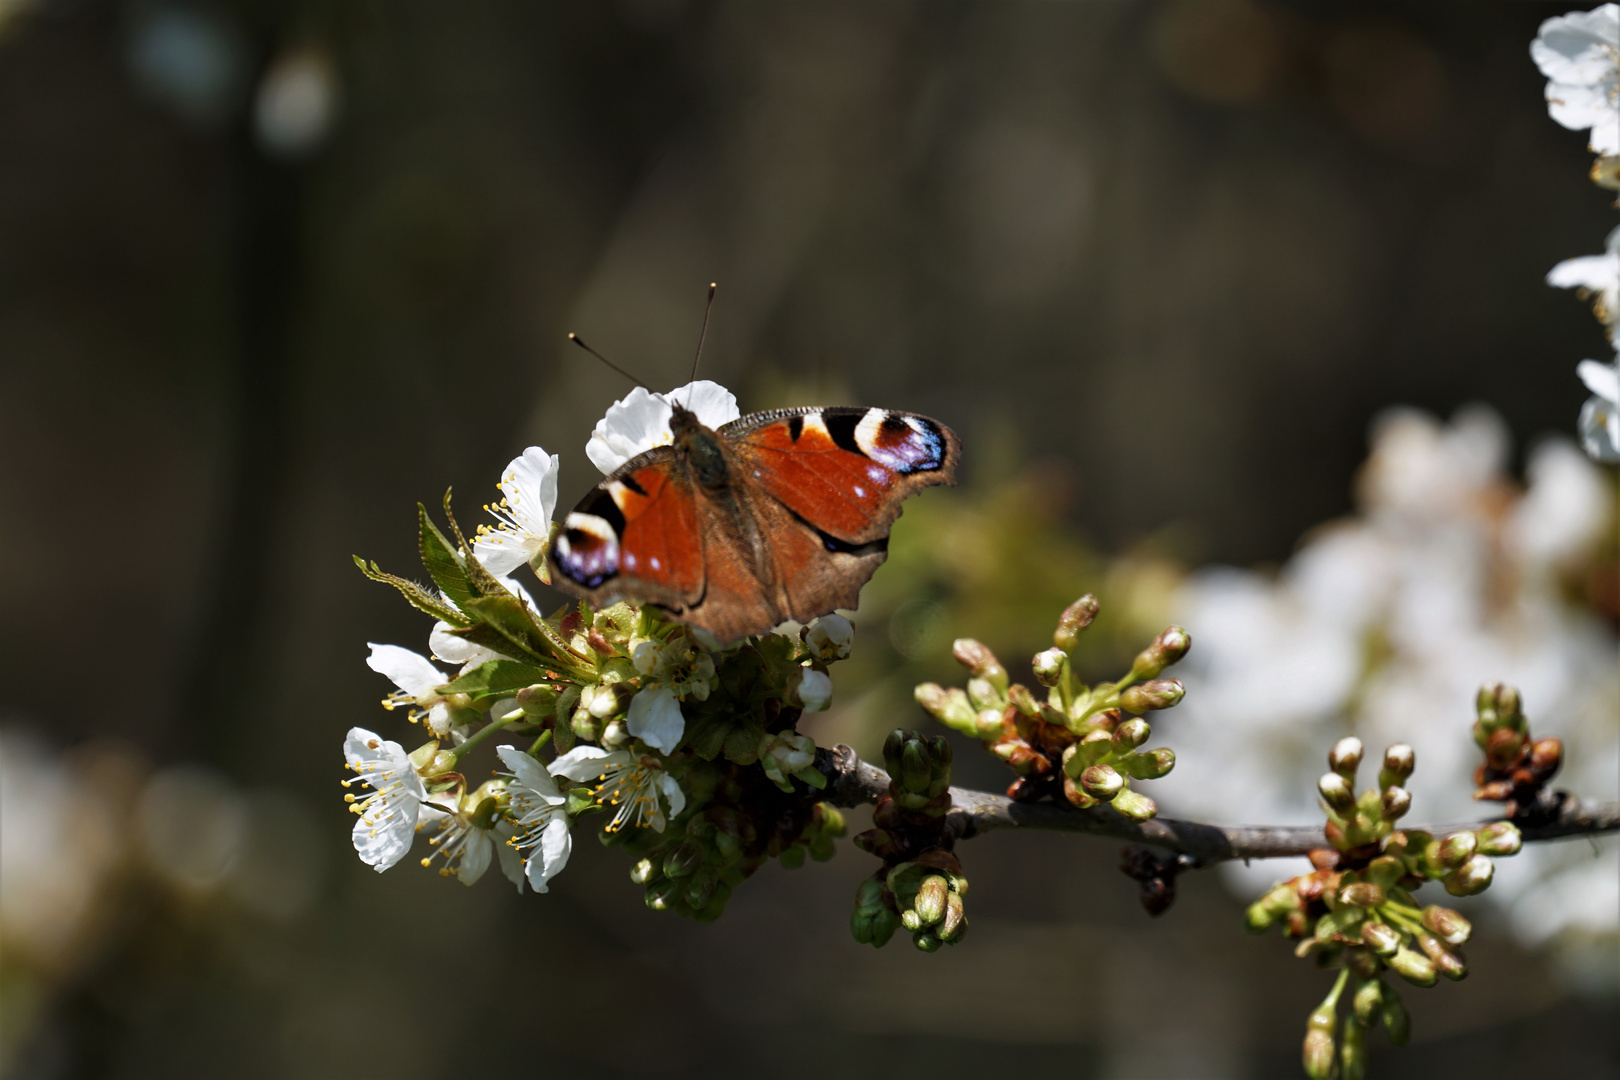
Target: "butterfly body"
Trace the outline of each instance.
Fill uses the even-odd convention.
[[[860,589],[886,557],[888,533],[906,495],[935,484],[954,484],[960,443],[949,429],[927,417],[878,409],[834,408],[778,410],[744,416],[714,431],[678,404],[672,403],[671,444],[646,451],[617,469],[568,515],[548,557],[553,584],[598,606],[622,599],[654,604],[725,643],[767,631],[787,619],[802,620],[857,605]]]

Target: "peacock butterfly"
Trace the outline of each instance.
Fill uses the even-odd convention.
[[[786,619],[805,621],[840,608],[856,608],[860,589],[886,557],[889,531],[906,497],[930,485],[954,485],[961,443],[951,429],[925,416],[873,408],[842,407],[782,409],[750,414],[712,430],[672,398],[671,444],[650,449],[620,466],[568,513],[547,557],[552,585],[600,606],[624,599],[657,605],[724,644],[769,630]]]

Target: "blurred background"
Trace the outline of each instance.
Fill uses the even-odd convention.
[[[721,284],[702,373],[734,389],[744,408],[854,402],[927,412],[963,435],[965,482],[913,502],[856,617],[857,657],[835,671],[835,707],[805,730],[872,753],[889,727],[925,725],[910,685],[952,678],[951,638],[983,637],[1020,677],[1064,604],[1090,589],[1104,599],[1086,661],[1104,678],[1170,619],[1191,630],[1187,704],[1154,724],[1183,764],[1148,790],[1167,812],[1236,820],[1315,821],[1311,782],[1339,734],[1418,745],[1417,818],[1469,816],[1471,692],[1485,678],[1522,684],[1534,729],[1570,744],[1569,787],[1611,799],[1620,783],[1615,473],[1590,466],[1569,441],[1584,394],[1572,367],[1606,348],[1598,323],[1542,277],[1560,259],[1598,252],[1616,211],[1589,181],[1585,139],[1549,121],[1527,44],[1563,3],[1105,2],[774,3],[625,0],[587,4],[0,0],[0,650],[8,659],[0,719],[0,1068],[13,1077],[430,1077],[465,1068],[604,1075],[934,1076],[1231,1077],[1296,1075],[1305,1017],[1329,983],[1278,939],[1246,939],[1240,908],[1289,865],[1187,875],[1168,915],[1148,920],[1111,844],[1081,837],[994,835],[965,845],[973,935],[940,956],[854,945],[846,913],[870,859],[846,845],[832,863],[762,871],[709,927],[646,911],[619,855],[586,841],[547,897],[516,897],[496,874],[467,890],[406,863],[380,878],[353,858],[340,788],[342,732],[355,723],[406,737],[376,703],[391,686],[363,665],[367,640],[424,648],[427,622],[353,569],[351,553],[414,573],[414,505],[455,486],[467,521],[511,457],[534,442],[563,455],[563,506],[595,481],[582,444],[624,381],[564,343],[570,329],[659,389],[684,382],[708,281]],[[1605,1075],[1620,1070],[1620,860],[1613,840],[1568,842],[1502,863],[1496,888],[1467,907],[1481,927],[1467,982],[1407,993],[1415,1044],[1398,1053],[1374,1036],[1377,1076]],[[999,789],[1004,769],[959,753],[959,782]]]

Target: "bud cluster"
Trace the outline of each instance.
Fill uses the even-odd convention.
[[[1088,593],[1063,612],[1053,636],[1054,645],[1031,660],[1035,679],[1047,690],[1043,700],[1024,685],[1010,683],[1006,670],[988,647],[972,639],[959,639],[954,646],[955,657],[970,671],[966,687],[946,689],[932,682],[916,687],[916,700],[942,724],[979,739],[1019,776],[1006,792],[1014,800],[1064,799],[1082,809],[1108,803],[1123,816],[1141,822],[1157,815],[1153,800],[1130,789],[1132,780],[1154,780],[1171,772],[1176,757],[1169,748],[1141,749],[1152,733],[1146,720],[1126,715],[1172,708],[1185,694],[1180,681],[1158,677],[1187,653],[1191,639],[1181,627],[1170,626],[1137,656],[1129,672],[1117,682],[1086,686],[1073,673],[1072,656],[1081,635],[1098,614],[1099,602]]]
[[[1494,873],[1492,857],[1516,854],[1522,842],[1516,825],[1504,820],[1438,837],[1422,831],[1397,829],[1395,823],[1410,807],[1411,798],[1405,786],[1416,764],[1410,746],[1395,743],[1386,750],[1378,776],[1379,786],[1355,795],[1354,782],[1364,752],[1360,739],[1340,739],[1329,754],[1330,771],[1319,780],[1320,801],[1329,819],[1325,831],[1331,847],[1310,852],[1313,871],[1275,886],[1246,910],[1246,927],[1256,934],[1280,923],[1286,936],[1299,940],[1296,956],[1313,956],[1319,965],[1344,967],[1334,992],[1311,1017],[1305,1044],[1305,1071],[1312,1077],[1330,1076],[1337,1051],[1343,1076],[1363,1075],[1366,1033],[1381,1019],[1395,1044],[1404,1043],[1409,1026],[1395,991],[1378,977],[1386,969],[1415,985],[1430,988],[1442,977],[1460,981],[1468,969],[1457,948],[1470,937],[1471,924],[1456,911],[1435,905],[1419,906],[1412,893],[1429,880],[1438,880],[1453,896],[1471,896],[1487,889]],[[1347,1016],[1337,1044],[1334,1037],[1336,1004],[1351,972],[1359,979],[1353,1015]]]
[[[1474,739],[1486,758],[1476,771],[1474,799],[1504,802],[1504,814],[1514,821],[1532,823],[1556,816],[1564,795],[1545,787],[1562,764],[1562,742],[1554,737],[1532,739],[1518,689],[1498,683],[1483,685],[1476,698],[1477,719],[1473,727]]]
[[[889,791],[877,801],[873,813],[874,827],[854,837],[855,845],[883,860],[883,866],[859,886],[850,928],[857,942],[882,947],[900,926],[911,932],[914,946],[927,953],[960,940],[967,930],[963,901],[968,882],[952,849],[955,840],[947,825],[953,752],[948,740],[896,729],[886,738],[883,755],[890,778]]]

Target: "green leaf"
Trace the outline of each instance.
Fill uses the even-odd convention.
[[[533,617],[520,599],[502,590],[501,595],[477,597],[466,602],[465,610],[485,625],[495,630],[511,644],[499,651],[512,652],[512,646],[544,662],[551,663],[547,656],[549,652],[547,640],[535,629]]]
[[[419,551],[425,568],[442,593],[459,607],[477,596],[468,584],[466,568],[454,548],[431,520],[423,504],[419,504]]]
[[[472,621],[467,615],[457,610],[415,583],[395,575],[382,572],[375,562],[368,564],[360,556],[352,556],[355,563],[367,578],[390,585],[398,590],[412,606],[456,627],[469,627]]]
[[[826,776],[813,766],[808,766],[793,773],[793,777],[803,782],[815,790],[822,790],[826,787],[827,781]]]
[[[545,669],[515,660],[498,659],[485,662],[469,672],[454,679],[441,688],[442,693],[466,693],[476,701],[513,695],[520,690],[537,683],[551,681]]]

